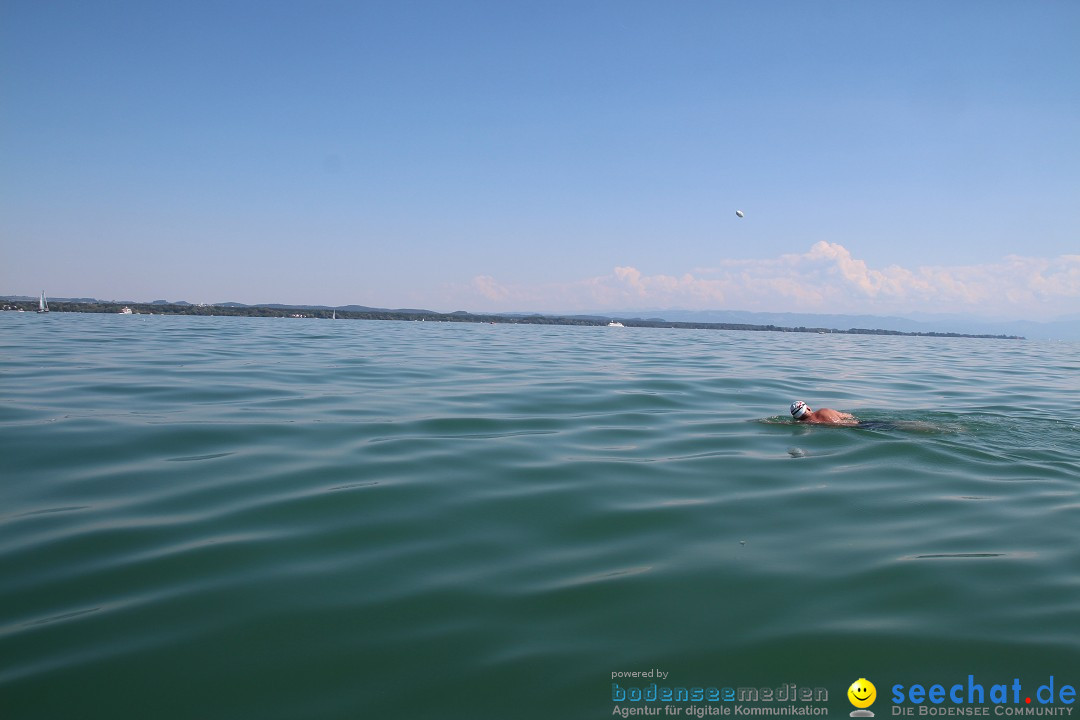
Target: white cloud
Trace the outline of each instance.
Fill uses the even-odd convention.
[[[546,287],[517,287],[501,285],[488,275],[473,278],[472,292],[489,301],[563,311],[656,309],[669,308],[861,313],[958,312],[1043,319],[1080,310],[1080,255],[1063,255],[1056,258],[1009,256],[996,263],[969,266],[871,267],[839,243],[817,242],[805,253],[760,259],[728,260],[712,268],[698,268],[680,275],[650,275],[635,267],[618,266],[609,274]]]
[[[473,289],[486,299],[496,301],[508,299],[510,296],[510,291],[505,287],[496,282],[493,277],[486,275],[480,275],[473,278],[472,285]]]
[[[637,269],[630,267],[616,267],[614,273],[624,292],[618,292],[618,285],[616,294],[629,298],[634,297],[650,301],[656,298],[688,298],[714,306],[725,299],[722,285],[719,281],[698,278],[689,273],[676,277],[665,275],[645,276]],[[605,282],[605,278],[595,278],[594,282],[601,285]]]

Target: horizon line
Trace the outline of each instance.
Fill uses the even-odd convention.
[[[232,300],[209,302],[157,299],[148,301],[128,299],[105,299],[90,297],[72,297],[50,296],[46,293],[46,298],[60,302],[150,305],[188,305],[196,307],[279,307],[283,308],[341,310],[352,308],[383,312],[415,312],[446,315],[460,313],[475,315],[530,315],[550,317],[587,317],[676,321],[658,314],[671,313],[702,315],[723,313],[753,316],[782,316],[871,318],[882,320],[898,320],[922,324],[952,320],[985,323],[1024,323],[1042,325],[1074,322],[1080,320],[1080,316],[1068,314],[1045,320],[1035,320],[1028,318],[1002,318],[960,313],[929,313],[918,311],[913,313],[916,317],[898,314],[879,314],[836,311],[830,312],[811,312],[795,310],[770,311],[726,309],[691,309],[674,307],[596,311],[506,310],[435,310],[419,307],[397,307],[366,305],[355,302],[337,305],[296,302],[241,302]],[[25,302],[38,300],[37,295],[2,295],[0,301]]]

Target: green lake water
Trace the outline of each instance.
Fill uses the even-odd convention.
[[[1080,344],[883,336],[402,322],[12,313],[0,313],[0,718],[608,718],[618,709],[649,704],[613,701],[613,685],[645,687],[656,679],[612,679],[613,673],[662,669],[670,686],[827,688],[829,717],[848,717],[847,686],[860,677],[877,684],[876,717],[889,717],[893,684],[1020,681],[1029,696],[1046,681],[1080,686]],[[876,430],[795,425],[786,413],[795,398],[887,424]]]

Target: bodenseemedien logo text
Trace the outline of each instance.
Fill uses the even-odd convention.
[[[776,688],[730,687],[674,687],[662,686],[652,683],[642,688],[630,686],[624,688],[617,683],[612,683],[612,700],[616,702],[766,702],[828,702],[828,691],[824,688],[814,688],[800,687],[793,683],[785,683]]]

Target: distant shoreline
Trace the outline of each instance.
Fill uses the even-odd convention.
[[[593,316],[571,316],[476,314],[460,311],[449,313],[419,310],[348,310],[322,307],[284,306],[201,305],[165,303],[78,302],[57,300],[49,300],[50,312],[68,312],[118,314],[127,308],[134,314],[331,319],[348,320],[382,320],[544,325],[606,326],[609,320]],[[1024,340],[1024,336],[943,332],[919,332],[861,328],[791,327],[751,324],[665,321],[660,319],[619,319],[624,327],[785,332],[825,334],[843,334]],[[2,310],[37,312],[37,300],[3,300]]]

